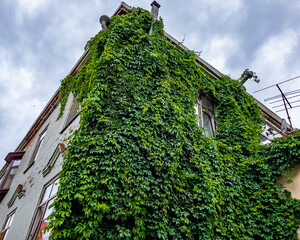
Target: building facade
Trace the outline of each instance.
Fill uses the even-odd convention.
[[[28,240],[35,239],[48,239],[50,233],[44,233],[43,230],[47,224],[47,218],[52,210],[48,208],[55,198],[58,185],[58,179],[62,164],[65,151],[68,145],[68,138],[73,130],[79,126],[79,118],[77,114],[77,106],[73,96],[69,97],[63,116],[58,120],[59,110],[57,106],[59,89],[57,90],[44,109],[14,152],[8,153],[5,159],[6,163],[0,172],[0,233],[3,240],[7,240],[24,239]],[[200,97],[198,105],[195,107],[196,113],[202,116],[202,120],[198,126],[205,128],[208,135],[213,136],[216,127],[214,121],[213,109],[209,99],[204,97]],[[278,137],[283,135],[281,131],[281,118],[275,114],[258,101],[266,122],[266,128],[263,138],[266,142],[274,137]],[[197,61],[211,77],[220,78],[222,75],[219,71],[198,56]],[[89,54],[88,48],[70,72],[72,76],[76,74]],[[126,14],[131,8],[123,2],[113,15],[117,15]],[[166,33],[166,37],[175,44],[185,47],[172,37]],[[152,7],[160,8],[155,1],[152,5]],[[158,9],[153,9],[155,15]]]

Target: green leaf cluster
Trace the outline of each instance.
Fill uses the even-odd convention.
[[[296,239],[296,230],[299,224],[300,201],[291,198],[289,194],[275,183],[278,176],[299,162],[299,134],[278,140],[264,148],[260,146],[263,120],[260,110],[254,100],[237,81],[225,76],[220,79],[213,79],[197,64],[195,55],[170,42],[164,35],[162,21],[155,21],[148,11],[138,8],[125,15],[113,17],[107,31],[102,31],[89,41],[87,45],[91,54],[78,74],[64,79],[60,90],[61,116],[70,92],[76,97],[81,106],[79,129],[74,132],[67,151],[60,176],[60,185],[54,205],[55,211],[50,215],[51,221],[48,229],[53,229],[50,239]],[[215,138],[206,137],[198,126],[199,117],[195,113],[194,107],[198,100],[200,89],[202,94],[213,99],[217,125],[217,129]],[[154,33],[148,35],[152,24]]]

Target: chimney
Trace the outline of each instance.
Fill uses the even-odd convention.
[[[158,15],[159,9],[161,6],[155,1],[154,0],[151,4],[151,13],[155,20],[156,20],[158,19]]]

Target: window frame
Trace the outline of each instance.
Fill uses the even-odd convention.
[[[39,154],[41,148],[43,144],[45,137],[46,136],[49,124],[48,124],[39,135],[38,140],[35,145],[35,147],[31,157],[27,168],[24,172],[24,173],[33,165],[37,158]]]
[[[59,175],[57,175],[44,185],[43,189],[42,189],[40,197],[33,217],[31,223],[26,239],[26,240],[39,239],[41,239],[37,237],[41,237],[43,236],[39,236],[41,229],[42,223],[46,220],[49,215],[45,218],[45,214],[47,210],[49,205],[51,205],[53,201],[56,197],[57,190],[59,185]],[[48,194],[48,198],[44,200],[45,194],[46,194],[49,187],[51,187],[51,188]],[[58,185],[54,194],[52,194],[53,189],[56,183],[56,181]]]
[[[8,165],[3,176],[1,177],[0,182],[0,189],[5,189],[9,189],[13,180],[13,179],[16,174],[16,172],[13,174],[11,174],[12,170],[14,170],[14,168],[17,172],[17,168],[18,170],[20,163],[19,165],[15,165],[13,164],[17,161],[20,161],[21,163],[22,158],[18,158],[11,160],[11,161]],[[7,187],[6,184],[7,186],[7,180],[8,182],[9,175],[14,175],[11,178],[11,180]],[[4,187],[5,185],[5,188]]]
[[[214,137],[215,135],[216,127],[214,111],[213,102],[210,98],[202,94],[199,94],[198,102],[197,103],[195,107],[197,116],[200,116],[200,119],[198,123],[198,126],[204,129],[204,135],[206,136],[210,136],[207,132],[207,131],[204,125],[204,117],[203,119],[204,114],[207,114],[210,119],[209,120],[211,129],[213,134],[211,137]]]
[[[78,116],[79,104],[75,96],[73,96],[72,99],[71,105],[68,110],[69,110],[65,121],[62,129],[60,133],[62,134],[70,125],[77,117]]]
[[[6,216],[6,219],[3,225],[0,233],[1,239],[5,240],[7,236],[8,231],[9,232],[11,225],[12,222],[15,216],[15,215],[17,208],[15,209]]]

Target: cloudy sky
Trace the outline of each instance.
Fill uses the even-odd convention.
[[[120,4],[120,0],[70,0],[66,1],[52,0],[2,0],[0,8],[0,154],[0,167],[4,163],[3,159],[7,154],[15,149],[47,102],[58,88],[61,80],[67,75],[83,52],[86,42],[100,30],[99,17],[104,14],[111,16]],[[242,0],[158,0],[161,5],[160,15],[164,20],[165,30],[179,41],[184,39],[184,44],[192,50],[202,52],[200,56],[223,73],[238,79],[244,69],[249,68],[257,73],[261,81],[258,85],[253,80],[246,83],[247,90],[262,102],[268,97],[280,94],[276,88],[271,88],[258,94],[253,92],[260,89],[300,75],[300,13],[300,0],[254,0],[250,1]],[[300,77],[285,84],[280,85],[284,92],[300,89]],[[150,4],[153,0],[127,0],[126,3],[134,7],[140,7],[150,10]],[[290,111],[294,126],[300,129],[300,107]],[[286,118],[285,112],[278,112],[280,116]],[[294,105],[300,105],[300,101]]]

